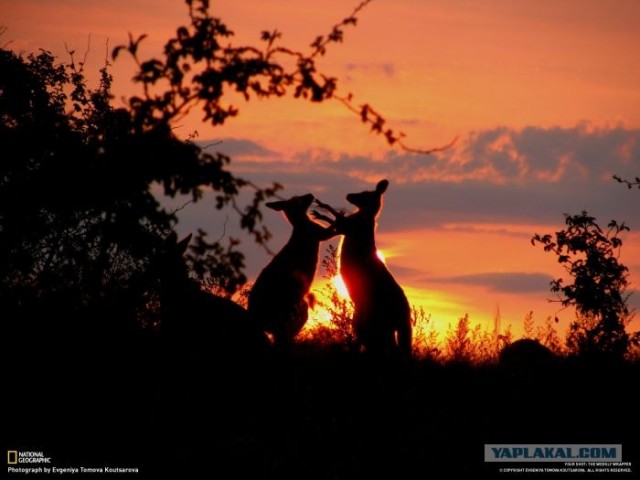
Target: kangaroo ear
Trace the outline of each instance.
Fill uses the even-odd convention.
[[[185,253],[190,242],[193,234],[189,234],[189,235],[176,244],[177,251],[181,254],[181,255]]]
[[[271,202],[265,203],[265,206],[271,209],[276,211],[280,211],[284,210],[286,206],[286,202],[284,201],[277,201],[275,202]]]
[[[175,231],[171,231],[164,241],[165,246],[170,246],[174,247],[176,246],[178,241],[177,239],[177,235]]]
[[[376,187],[376,192],[380,194],[383,194],[387,189],[389,185],[389,181],[385,179],[379,182]]]

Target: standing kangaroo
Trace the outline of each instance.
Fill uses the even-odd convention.
[[[410,307],[403,290],[378,256],[375,241],[376,219],[382,207],[382,197],[389,185],[388,180],[381,180],[374,190],[348,194],[346,198],[348,202],[356,206],[358,210],[348,216],[318,201],[319,206],[330,212],[336,218],[333,220],[321,214],[316,214],[317,218],[327,221],[335,226],[338,233],[344,235],[340,253],[340,273],[354,304],[354,329],[358,340],[366,350],[375,353],[390,352],[398,349],[407,356],[411,355],[412,332]]]
[[[266,206],[276,211],[282,211],[293,227],[293,231],[287,243],[282,249],[262,271],[256,280],[249,295],[248,310],[251,317],[260,323],[265,331],[273,335],[275,347],[288,348],[297,334],[302,328],[308,319],[308,305],[306,299],[317,268],[320,242],[336,235],[334,229],[325,227],[315,222],[308,216],[307,211],[315,198],[311,193],[301,196],[294,196],[288,200],[266,203]]]

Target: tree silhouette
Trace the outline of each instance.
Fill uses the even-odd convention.
[[[98,90],[88,91],[81,69],[74,64],[56,65],[53,55],[44,51],[24,59],[3,49],[0,53],[0,117],[0,143],[3,148],[0,181],[0,253],[2,266],[0,284],[4,306],[27,306],[34,301],[63,296],[71,309],[85,306],[103,296],[133,274],[144,257],[154,229],[169,230],[172,218],[161,210],[150,191],[144,185],[145,177],[135,174],[143,171],[128,163],[134,156],[127,153],[127,147],[145,148],[134,143],[146,143],[144,138],[134,142],[125,125],[126,115],[109,108],[111,78],[105,67]]]
[[[640,177],[636,177],[632,180],[625,179],[617,175],[613,175],[613,179],[617,181],[619,183],[626,185],[628,189],[630,189],[634,187],[636,187],[640,189]]]
[[[91,89],[85,80],[83,61],[77,62],[72,51],[69,63],[60,63],[46,50],[24,58],[4,48],[0,51],[0,142],[4,152],[0,167],[0,294],[6,308],[21,309],[52,304],[68,310],[119,304],[114,298],[130,306],[139,292],[144,271],[177,221],[176,212],[165,209],[152,190],[159,185],[166,196],[189,195],[194,202],[201,199],[206,188],[214,193],[217,209],[230,208],[238,213],[240,226],[263,246],[271,236],[262,223],[261,205],[281,188],[277,183],[263,188],[235,175],[230,169],[230,158],[220,153],[208,153],[191,140],[182,140],[173,131],[186,114],[200,108],[204,121],[216,127],[238,114],[238,109],[226,101],[231,90],[241,93],[245,99],[288,96],[320,102],[335,98],[346,103],[374,133],[381,134],[388,143],[404,145],[399,134],[386,127],[384,118],[368,105],[353,107],[352,96],[336,96],[337,79],[320,73],[315,61],[326,53],[329,45],[343,41],[345,27],[357,24],[356,16],[371,0],[363,0],[348,17],[333,26],[329,34],[316,37],[306,53],[280,45],[280,31],[262,32],[259,46],[233,46],[229,42],[234,33],[219,19],[210,15],[208,0],[186,0],[190,21],[166,42],[161,58],[141,59],[137,50],[145,34],[113,49],[113,60],[126,51],[137,64],[134,82],[141,86],[141,94],[130,98],[125,108],[112,107],[110,63],[106,60],[97,89]],[[202,231],[196,233],[190,257],[193,271],[203,281],[230,295],[245,282],[244,261],[237,237],[210,241]],[[253,196],[245,205],[240,202],[240,192],[253,188]]]
[[[531,241],[533,245],[541,244],[546,252],[556,253],[559,262],[573,279],[573,283],[565,284],[562,278],[551,280],[551,291],[559,295],[559,300],[564,307],[574,306],[581,317],[571,325],[568,341],[568,347],[586,356],[603,355],[613,358],[623,358],[631,343],[637,341],[637,334],[632,337],[624,329],[630,318],[626,289],[628,285],[628,268],[618,261],[622,241],[620,234],[630,229],[625,225],[612,220],[604,232],[595,219],[584,211],[578,215],[565,215],[566,229],[556,232],[554,236],[535,234]]]
[[[203,120],[217,126],[239,113],[238,108],[225,102],[227,91],[234,90],[248,100],[253,96],[259,98],[280,97],[292,92],[294,97],[319,102],[335,98],[360,117],[361,121],[370,127],[372,132],[383,136],[389,145],[399,145],[402,149],[416,153],[430,153],[450,147],[456,140],[445,146],[426,149],[411,147],[405,144],[403,132],[397,133],[387,126],[385,118],[369,104],[354,105],[354,94],[339,95],[337,91],[337,79],[317,71],[316,60],[326,54],[329,46],[343,41],[345,27],[357,25],[357,14],[372,0],[362,0],[348,16],[333,26],[328,34],[317,36],[311,44],[308,53],[280,45],[281,32],[275,30],[261,32],[261,46],[234,46],[229,42],[234,33],[219,19],[209,14],[209,0],[186,0],[189,10],[190,24],[177,29],[176,36],[165,44],[163,57],[143,60],[138,55],[139,45],[147,36],[130,37],[128,45],[117,46],[113,51],[114,60],[122,51],[129,52],[139,69],[133,80],[143,86],[143,96],[130,98],[129,105],[139,129],[161,128],[180,119],[196,107],[202,108]],[[252,226],[255,211],[245,210],[247,226]]]

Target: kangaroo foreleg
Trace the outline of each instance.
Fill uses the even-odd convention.
[[[344,216],[344,213],[337,210],[332,207],[332,206],[325,203],[315,198],[315,202],[318,207],[327,211],[335,217],[336,219]]]
[[[332,226],[335,226],[337,219],[328,217],[328,216],[321,213],[316,210],[312,210],[312,215],[315,219],[323,221],[327,223]]]

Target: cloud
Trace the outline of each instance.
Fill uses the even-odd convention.
[[[402,166],[400,172],[412,174],[401,179],[408,182],[433,181],[450,182],[481,181],[499,185],[509,183],[513,184],[576,182],[610,177],[613,173],[630,174],[637,170],[640,165],[640,130],[626,128],[622,126],[596,126],[585,122],[570,128],[553,127],[545,128],[532,126],[521,129],[502,127],[471,133],[455,147],[433,157],[429,161],[422,163],[419,156],[393,152],[387,156],[389,163]]]
[[[262,186],[277,182],[285,186],[280,196],[286,197],[309,192],[338,208],[353,208],[345,200],[345,194],[372,188],[380,178],[389,178],[391,182],[379,222],[386,233],[431,229],[465,231],[486,226],[497,229],[495,233],[521,236],[525,242],[535,233],[553,233],[553,226],[541,231],[528,231],[530,225],[555,225],[558,231],[564,224],[563,214],[577,214],[585,209],[604,226],[612,219],[626,222],[633,230],[640,229],[640,191],[626,188],[611,179],[613,173],[632,179],[640,174],[640,130],[617,126],[595,126],[585,123],[570,128],[545,128],[533,126],[521,129],[503,127],[471,133],[453,149],[437,155],[425,156],[393,151],[379,158],[314,149],[286,156],[248,139],[226,139],[216,147],[232,157],[230,168],[236,174]],[[182,225],[190,230],[211,225],[211,214],[194,207],[194,212]],[[279,217],[266,213],[265,218],[272,231],[286,237],[288,230]],[[489,278],[497,288],[504,277]],[[509,225],[510,232],[503,232],[501,226]],[[528,277],[524,279],[533,282],[535,278]],[[548,287],[543,280],[541,289]]]
[[[354,72],[360,72],[369,75],[382,75],[388,78],[393,78],[396,72],[395,65],[389,62],[384,63],[349,63],[345,66],[348,73],[347,78],[348,80],[350,78],[350,74]]]
[[[391,151],[382,158],[342,154],[319,150],[301,152],[289,159],[260,162],[244,162],[242,156],[231,166],[255,182],[277,181],[297,192],[309,187],[326,199],[346,208],[345,193],[370,188],[381,178],[390,178],[391,186],[386,197],[384,216],[385,228],[397,230],[439,226],[452,223],[481,223],[560,224],[564,221],[563,214],[574,214],[586,210],[605,224],[612,218],[624,220],[633,227],[640,228],[640,209],[637,189],[630,191],[612,180],[613,173],[630,179],[640,174],[640,130],[617,126],[599,126],[583,123],[571,128],[545,128],[533,126],[521,129],[503,127],[471,133],[455,147],[440,154],[427,156]],[[269,150],[256,144],[237,141],[238,148],[254,149],[258,153]]]
[[[630,308],[635,314],[637,316],[640,312],[640,290],[634,290],[632,289],[626,292],[630,294],[630,296],[628,300],[628,304]]]
[[[222,138],[224,139],[199,142],[199,145],[204,148],[209,152],[219,152],[237,159],[246,159],[271,157],[277,155],[275,152],[256,142],[248,139],[226,138]]]
[[[549,293],[549,284],[552,278],[547,275],[539,273],[505,272],[489,272],[487,273],[482,273],[456,276],[434,279],[434,281],[438,282],[462,284],[487,287],[489,290],[506,293]]]

